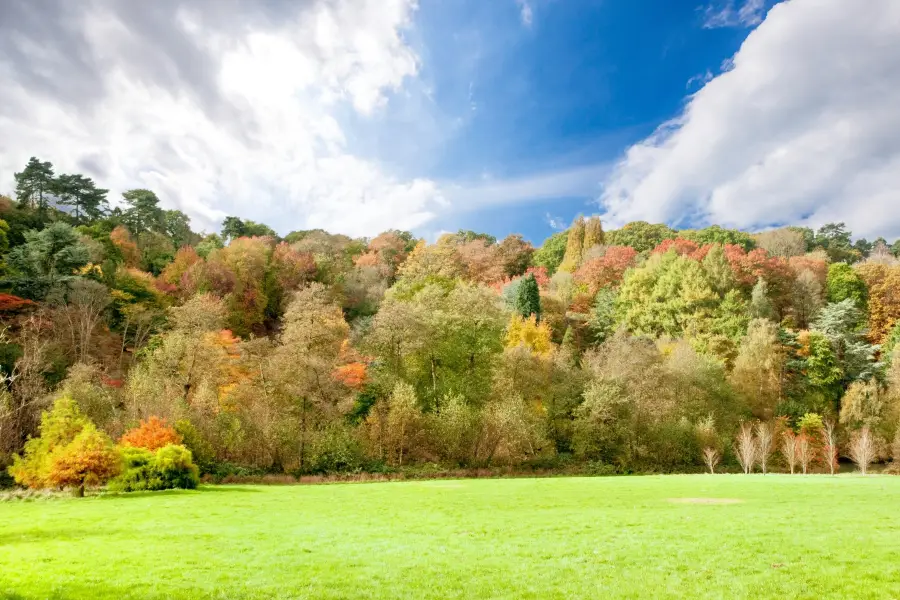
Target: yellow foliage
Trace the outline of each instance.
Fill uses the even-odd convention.
[[[549,325],[545,322],[538,322],[534,314],[527,318],[514,314],[511,319],[507,330],[506,347],[513,348],[523,345],[536,355],[545,356],[551,353],[553,346],[551,339],[551,331]]]

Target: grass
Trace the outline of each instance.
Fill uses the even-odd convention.
[[[883,598],[900,596],[900,519],[900,478],[881,476],[691,476],[466,480],[308,486],[209,486],[199,490],[0,504],[0,598],[506,598],[510,599],[679,597],[730,598]]]

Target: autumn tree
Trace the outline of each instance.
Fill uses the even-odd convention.
[[[126,432],[120,439],[120,444],[129,447],[144,448],[152,452],[171,444],[181,444],[182,436],[177,433],[174,428],[168,425],[165,419],[150,415],[149,419],[141,420],[138,426]]]
[[[584,249],[585,231],[586,225],[584,217],[579,215],[575,220],[569,230],[564,257],[558,268],[562,271],[573,272],[577,269],[581,261]]]
[[[120,473],[121,469],[121,460],[109,437],[97,430],[94,424],[88,422],[70,443],[54,451],[49,457],[50,462],[48,476],[49,482],[58,487],[73,487],[75,497],[83,497],[86,486],[102,485]]]
[[[652,224],[641,221],[625,224],[621,229],[606,232],[606,243],[613,245],[628,246],[640,253],[648,253],[665,240],[677,237],[677,232],[663,224]]]
[[[784,358],[779,345],[777,325],[765,319],[757,319],[750,322],[746,336],[740,346],[731,376],[731,380],[736,390],[745,400],[756,418],[769,421],[774,415],[775,409],[782,397],[782,387],[781,376]]]

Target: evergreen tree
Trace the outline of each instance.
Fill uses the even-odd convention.
[[[593,334],[595,343],[601,344],[612,335],[615,329],[616,321],[616,290],[610,286],[599,289],[588,320],[588,324]]]
[[[151,231],[162,232],[165,228],[165,219],[164,212],[159,206],[159,200],[154,192],[144,189],[133,189],[123,193],[123,198],[129,206],[122,214],[122,220],[131,232],[136,235],[145,231]]]
[[[52,193],[54,180],[53,168],[51,162],[42,162],[35,157],[31,157],[23,171],[14,175],[16,182],[16,195],[21,205],[42,210],[46,210],[47,202],[45,196]]]
[[[80,240],[78,232],[70,226],[57,221],[42,231],[31,230],[25,234],[25,243],[14,248],[9,255],[9,266],[14,270],[14,275],[8,279],[16,293],[30,299],[41,300],[55,286],[73,279],[77,270],[85,266],[89,261],[89,252]]]
[[[566,248],[562,263],[558,266],[560,271],[574,272],[580,264],[584,246],[586,224],[583,216],[579,215],[575,220],[569,231],[568,235]]]
[[[539,320],[541,316],[541,309],[539,287],[532,273],[523,279],[518,289],[515,304],[515,311],[522,316],[527,318],[533,314]]]
[[[53,182],[53,191],[59,199],[61,204],[74,207],[74,218],[79,221],[84,217],[91,221],[103,216],[109,210],[106,197],[108,190],[96,187],[92,179],[78,174],[62,174]]]

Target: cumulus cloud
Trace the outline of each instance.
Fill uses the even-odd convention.
[[[774,6],[763,23],[748,36],[726,72],[719,74],[688,100],[683,113],[631,148],[606,180],[600,200],[613,226],[637,219],[683,224],[716,222],[744,229],[783,223],[804,223],[814,226],[831,221],[845,221],[857,235],[900,237],[900,72],[900,52],[896,51],[900,30],[900,4],[894,0],[793,0]]]
[[[765,12],[765,0],[746,0],[737,3],[733,0],[728,0],[723,3],[711,4],[704,8],[704,27],[709,29],[727,27],[749,27],[757,25],[762,22]]]
[[[159,0],[152,2],[32,0],[8,0],[0,4],[0,74],[4,82],[0,116],[0,189],[12,189],[12,175],[33,155],[52,161],[60,172],[80,171],[92,176],[115,197],[127,188],[144,187],[155,190],[166,206],[186,211],[196,226],[214,230],[225,215],[234,214],[265,221],[284,233],[294,228],[321,227],[356,235],[376,233],[389,227],[414,228],[431,219],[443,203],[437,184],[427,179],[402,179],[374,160],[355,153],[345,117],[350,112],[358,119],[377,119],[386,102],[419,72],[419,59],[405,38],[416,0],[321,0],[254,2],[247,0]]]

